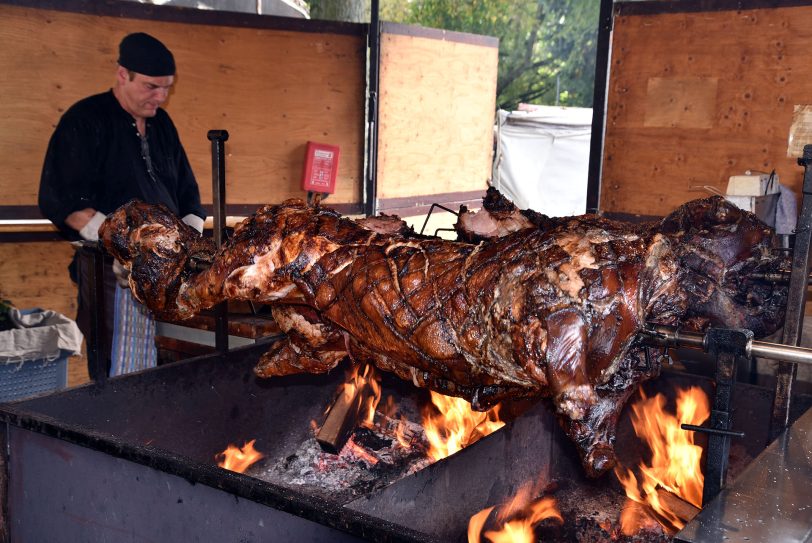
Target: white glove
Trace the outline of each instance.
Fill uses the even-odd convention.
[[[119,263],[118,259],[114,259],[113,264],[113,272],[117,283],[120,288],[130,288],[129,281],[130,271]]]
[[[196,215],[192,214],[188,214],[182,218],[182,221],[192,227],[200,233],[202,234],[204,224],[204,220]]]
[[[98,230],[106,218],[106,215],[98,211],[97,211],[87,224],[79,230],[79,234],[83,239],[91,241],[96,241],[99,239],[98,234]]]

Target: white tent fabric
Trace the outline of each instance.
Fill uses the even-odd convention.
[[[592,115],[592,108],[572,108],[549,106],[533,106],[531,111],[498,111],[496,133],[497,142],[493,170],[492,184],[520,208],[533,210],[551,216],[565,216],[583,214],[586,210],[587,185]]]

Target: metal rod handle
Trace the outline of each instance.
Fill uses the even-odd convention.
[[[672,347],[692,347],[707,350],[707,344],[706,335],[700,333],[680,330],[673,327],[661,325],[653,325],[641,333],[645,342],[659,346]],[[801,364],[812,365],[812,349],[752,340],[748,345],[746,352],[747,356],[751,356]]]
[[[680,427],[685,430],[689,430],[709,434],[731,437],[744,438],[746,433],[740,431],[719,429],[712,428],[682,423]]]

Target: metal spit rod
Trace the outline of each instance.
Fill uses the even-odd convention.
[[[760,273],[754,273],[749,276],[751,279],[770,283],[787,284],[790,282],[791,276],[791,272],[785,271],[778,271],[780,272]],[[807,286],[812,285],[812,276],[807,276]]]
[[[707,334],[680,330],[674,327],[661,325],[651,325],[640,334],[645,342],[659,346],[672,347],[689,347],[707,350]],[[812,365],[812,349],[801,347],[790,346],[761,341],[750,340],[746,348],[747,357],[758,357],[795,363]]]

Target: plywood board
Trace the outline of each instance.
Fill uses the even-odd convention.
[[[378,198],[393,198],[440,193],[464,192],[486,188],[490,173],[492,156],[498,50],[495,43],[474,43],[444,38],[442,33],[420,35],[388,32],[385,26],[381,42],[378,167]]]
[[[211,202],[211,145],[206,136],[209,129],[227,129],[231,135],[226,145],[227,201],[232,204],[277,202],[298,195],[306,142],[310,139],[341,146],[337,191],[333,202],[360,202],[364,144],[365,41],[360,35],[307,32],[197,24],[94,15],[0,4],[0,71],[4,74],[0,82],[0,157],[0,190],[4,205],[35,205],[43,156],[52,131],[62,113],[79,98],[107,90],[113,84],[119,40],[130,31],[147,31],[165,42],[173,52],[178,68],[175,87],[165,107],[175,122],[200,185],[204,202]]]
[[[709,194],[701,188],[706,185],[724,191],[729,177],[749,170],[768,171],[776,169],[781,182],[799,191],[803,174],[794,157],[787,157],[788,138],[795,105],[812,103],[812,67],[804,54],[812,45],[812,6],[729,11],[641,14],[621,14],[615,18],[612,43],[600,209],[609,212],[662,216],[687,200]],[[663,12],[672,4],[663,3]]]
[[[0,297],[11,301],[14,306],[23,309],[38,307],[59,312],[73,319],[76,315],[77,305],[77,290],[75,284],[70,280],[67,268],[73,256],[74,251],[70,244],[63,242],[26,242],[24,243],[0,243]]]
[[[647,83],[646,102],[646,110],[644,122],[644,127],[687,128],[712,128],[716,104],[718,80],[714,78],[667,78],[655,77],[649,79]]]

